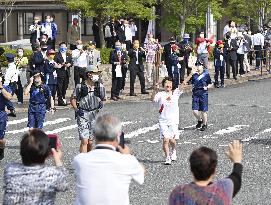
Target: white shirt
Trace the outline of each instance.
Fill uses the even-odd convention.
[[[138,58],[138,54],[139,50],[138,49],[134,52],[136,52],[136,63],[138,66],[139,63]]]
[[[75,205],[129,205],[129,186],[132,178],[141,185],[144,181],[144,171],[137,159],[133,156],[128,154],[122,154],[116,151],[107,149],[94,149],[93,151],[86,153],[81,153],[74,158],[73,165],[75,169],[77,194],[76,198]],[[114,149],[111,145],[98,145],[101,146],[105,146]]]
[[[207,54],[208,53],[207,46],[207,42],[205,41],[201,43],[199,43],[197,51],[198,54]]]
[[[132,41],[132,32],[130,26],[125,26],[125,33],[126,41]]]
[[[134,25],[131,25],[131,30],[132,36],[135,36],[136,34],[137,28],[136,24],[132,24]]]
[[[261,45],[263,48],[264,44],[264,36],[260,33],[256,33],[258,34],[254,34],[251,39],[252,40],[252,44],[253,46],[257,45]]]
[[[165,91],[159,92],[155,95],[154,100],[156,102],[159,104],[159,110],[161,110],[162,105],[163,107],[161,114],[160,112],[159,118],[159,122],[170,124],[179,124],[179,109],[178,102],[180,95],[184,92],[178,89],[176,89],[174,90],[172,95],[171,96],[166,92]]]
[[[11,63],[10,64],[9,62],[8,67],[6,71],[5,75],[4,79],[5,77],[4,85],[8,85],[13,82],[17,82],[18,80],[18,76],[19,72],[14,62]]]
[[[42,27],[41,31],[49,36],[48,37],[48,38],[52,38],[52,30],[51,23],[44,23],[46,24],[42,25]]]
[[[76,66],[86,68],[88,63],[87,62],[87,53],[84,51],[81,55],[80,52],[78,49],[76,49],[72,51],[72,57],[74,61],[74,66]]]
[[[237,44],[239,46],[237,50],[237,53],[240,54],[244,54],[245,53],[244,50],[244,41],[243,40],[239,41],[238,39]]]
[[[62,57],[64,61],[65,64],[66,62],[66,52],[64,53],[61,52]]]

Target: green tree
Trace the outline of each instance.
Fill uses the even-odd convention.
[[[202,27],[205,23],[205,15],[209,4],[215,19],[218,19],[222,17],[223,10],[221,6],[223,0],[162,0],[161,2],[162,6],[165,11],[165,18],[161,19],[162,26],[166,28],[169,31],[176,35],[182,36],[185,31],[190,32],[195,32],[197,28]]]
[[[117,18],[120,17],[131,16],[135,18],[146,19],[154,19],[155,17],[152,11],[152,6],[156,4],[156,0],[62,0],[67,6],[69,10],[80,12],[85,17],[95,17],[98,24],[99,28],[100,41],[103,48],[105,46],[103,28],[104,24],[107,22],[109,17]]]
[[[226,15],[232,17],[230,18],[240,24],[243,23],[247,23],[250,27],[250,24],[251,20],[256,23],[256,27],[263,26],[259,24],[259,17],[261,17],[262,18],[262,25],[268,24],[271,22],[271,0],[245,0],[247,1],[239,0],[228,0],[227,6],[226,9]]]

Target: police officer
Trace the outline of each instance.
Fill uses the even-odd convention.
[[[99,81],[99,74],[101,71],[96,68],[93,69],[87,68],[86,71],[87,80],[86,81],[76,85],[76,88],[75,88],[71,98],[71,104],[75,111],[78,126],[79,138],[81,141],[80,148],[80,152],[86,153],[92,149],[93,135],[93,125],[99,111],[103,106],[103,100],[105,100],[105,89],[103,85]]]
[[[51,101],[51,106],[50,111],[53,115],[54,113],[54,102],[52,97],[51,92],[48,86],[42,83],[42,76],[40,71],[37,70],[33,72],[33,76],[30,78],[30,82],[28,86],[26,87],[25,91],[25,95],[31,94],[30,95],[28,113],[28,125],[27,125],[30,129],[35,128],[43,129],[43,124],[45,120],[46,109],[46,105],[47,101]]]
[[[18,69],[17,69],[14,61],[15,57],[16,56],[10,53],[7,53],[5,56],[8,63],[8,67],[5,74],[4,79],[4,85],[7,86],[7,84],[10,88],[12,92],[12,95],[14,95],[14,94],[17,89],[18,73]],[[8,116],[15,117],[16,117],[16,115],[15,108],[13,104],[10,100],[8,101],[7,102],[7,109],[11,111],[10,112],[8,115]]]
[[[207,121],[208,101],[208,89],[212,87],[213,85],[211,81],[211,79],[207,69],[203,69],[204,64],[201,60],[196,62],[196,67],[197,67],[196,71],[193,70],[191,71],[195,73],[192,75],[192,108],[194,116],[197,118],[198,122],[196,126],[196,128],[201,130],[202,131],[206,130],[207,128]]]
[[[7,117],[7,113],[5,112],[5,108],[7,101],[11,100],[12,96],[12,92],[9,86],[6,86],[2,84],[2,74],[0,71],[0,159],[1,161],[4,157],[4,152],[5,142],[4,138],[7,122],[8,118]]]

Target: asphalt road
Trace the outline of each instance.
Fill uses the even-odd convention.
[[[171,190],[178,184],[187,183],[192,180],[188,164],[188,158],[193,149],[203,145],[208,146],[216,150],[219,156],[219,161],[217,169],[217,178],[226,177],[232,171],[232,165],[225,153],[227,149],[227,144],[234,139],[241,139],[244,144],[244,158],[243,162],[244,168],[243,182],[241,190],[233,201],[237,205],[271,205],[271,188],[270,184],[271,178],[270,169],[271,171],[270,156],[271,140],[269,136],[271,129],[270,119],[271,115],[271,97],[270,93],[271,81],[267,80],[253,81],[234,87],[220,88],[209,92],[209,127],[204,133],[190,128],[197,123],[191,113],[191,97],[188,93],[180,97],[180,138],[177,149],[178,161],[169,166],[164,165],[164,157],[159,139],[158,120],[158,108],[151,101],[131,102],[120,102],[108,104],[104,107],[103,113],[112,113],[119,117],[124,123],[124,131],[131,142],[130,146],[137,157],[145,166],[147,170],[147,174],[144,185],[139,186],[133,181],[130,188],[130,199],[132,205],[165,205]],[[45,130],[58,133],[62,141],[64,156],[64,163],[69,171],[68,179],[70,183],[69,191],[57,195],[57,204],[64,205],[72,204],[75,197],[75,188],[73,170],[70,163],[78,152],[79,141],[73,111],[68,109],[56,112],[54,116],[47,115]],[[0,164],[0,174],[2,177],[5,163],[13,161],[20,161],[19,152],[19,142],[26,126],[26,113],[19,113],[17,117],[10,119],[6,136],[7,142],[6,156]],[[3,193],[0,193],[0,201],[2,201]],[[2,185],[2,178],[0,178],[0,188]]]

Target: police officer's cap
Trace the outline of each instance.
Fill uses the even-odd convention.
[[[42,75],[41,71],[37,70],[34,70],[32,73],[32,75],[33,77],[42,76]]]
[[[97,68],[87,68],[85,72],[87,73],[85,74],[90,73],[94,73],[98,74],[102,72],[102,71]]]
[[[14,61],[15,55],[10,53],[7,53],[5,56],[8,62],[13,62]]]
[[[203,66],[204,65],[203,61],[199,60],[197,60],[195,64],[195,66]]]

